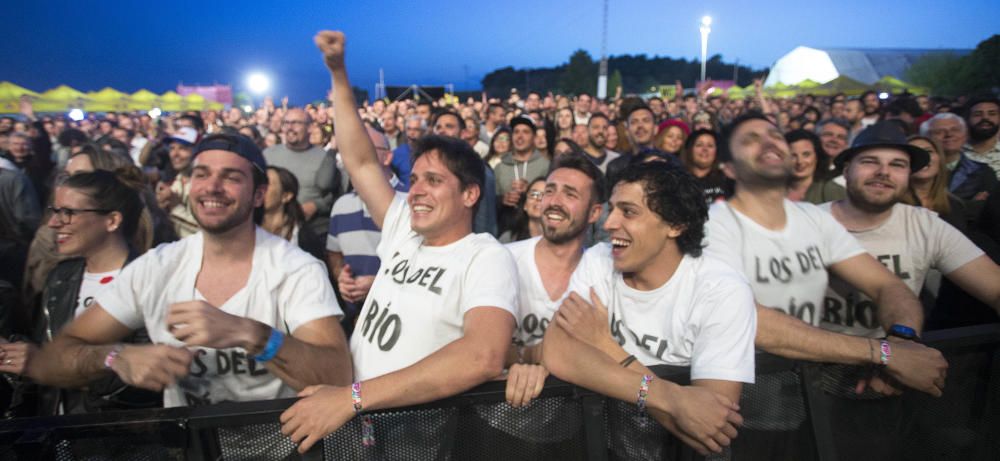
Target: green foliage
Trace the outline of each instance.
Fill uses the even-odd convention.
[[[989,91],[996,91],[1000,86],[1000,35],[995,35],[977,45],[973,53],[966,58],[964,79],[970,94]]]
[[[613,73],[609,76],[607,86],[607,93],[608,97],[613,97],[616,93],[616,89],[622,86],[622,75],[619,69],[615,69]]]
[[[516,88],[520,91],[553,91],[573,94],[581,90],[592,94],[596,92],[598,65],[585,50],[576,50],[567,63],[556,67],[518,70],[508,66],[489,73],[482,80],[483,89],[491,96],[503,96],[509,93],[510,88]],[[608,95],[613,96],[619,81],[624,94],[649,92],[651,86],[672,85],[679,79],[685,87],[692,88],[700,75],[700,62],[696,60],[677,59],[666,57],[649,57],[642,55],[609,56],[609,75]],[[714,55],[707,60],[706,71],[707,77],[727,81],[733,77],[734,64],[723,62],[721,55]],[[763,77],[767,69],[755,70],[745,66],[739,66],[739,86],[746,86],[752,83],[753,79]],[[616,74],[621,79],[616,81]]]
[[[972,53],[966,56],[960,56],[953,53],[934,53],[925,55],[911,65],[906,74],[906,78],[912,83],[930,88],[932,94],[951,97],[993,91],[1000,87],[1000,35],[995,35],[980,43]]]
[[[594,62],[589,53],[581,49],[574,52],[571,56],[559,80],[559,90],[564,93],[569,94],[577,94],[584,93],[593,94],[596,92],[598,64]]]

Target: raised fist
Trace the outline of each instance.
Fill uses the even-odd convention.
[[[331,71],[342,70],[344,67],[344,57],[345,37],[342,32],[325,30],[316,34],[314,38],[314,42],[323,54],[326,65]]]

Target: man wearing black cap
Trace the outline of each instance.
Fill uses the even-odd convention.
[[[895,338],[882,342],[823,331],[819,329],[829,271],[876,301],[879,324],[888,331],[897,324],[919,334],[923,324],[922,307],[917,299],[902,282],[863,249],[847,231],[828,214],[810,204],[785,199],[786,185],[793,163],[787,143],[777,126],[759,114],[751,113],[736,119],[726,130],[719,151],[725,174],[736,181],[735,194],[730,200],[712,205],[706,230],[708,245],[705,253],[723,259],[745,274],[751,283],[758,306],[757,347],[778,355],[799,359],[858,365],[884,365],[883,371],[902,384],[937,396],[941,396],[947,364],[939,352],[916,343]],[[871,383],[877,390],[892,393],[898,392],[877,379]],[[892,351],[880,358],[878,349]]]
[[[927,165],[930,155],[921,148],[907,144],[903,133],[891,124],[880,122],[862,132],[851,149],[844,152],[836,161],[843,169],[847,185],[847,198],[819,206],[831,213],[867,250],[904,282],[915,295],[921,291],[928,269],[937,269],[963,289],[1000,311],[1000,268],[963,234],[929,210],[898,202],[909,190],[909,175]],[[874,304],[855,288],[834,277],[827,292],[822,327],[859,336],[882,337],[887,333],[879,326]],[[914,333],[894,325],[888,333],[908,337]]]
[[[180,241],[151,250],[125,268],[92,305],[43,349],[37,367],[28,371],[29,376],[45,384],[64,387],[81,386],[103,374],[115,373],[129,385],[155,390],[165,389],[164,404],[170,406],[292,397],[305,386],[322,383],[349,384],[352,366],[338,317],[342,315],[322,263],[282,239],[264,231],[254,224],[254,211],[262,205],[267,186],[266,163],[257,145],[244,136],[223,134],[206,137],[194,149],[190,199],[193,213],[202,231]],[[145,326],[154,345],[114,344],[135,329]]]

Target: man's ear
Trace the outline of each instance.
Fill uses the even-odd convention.
[[[474,207],[479,198],[481,191],[479,185],[475,184],[470,184],[462,191],[462,195],[463,205],[468,208]]]

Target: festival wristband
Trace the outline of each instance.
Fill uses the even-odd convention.
[[[639,391],[638,390],[637,406],[640,413],[644,413],[645,411],[650,382],[652,381],[653,377],[652,375],[644,375],[641,381]]]
[[[373,423],[370,416],[366,415],[362,415],[362,444],[367,447],[374,446],[375,444]],[[361,394],[361,382],[359,381],[352,384],[351,389],[352,404],[356,415],[361,415],[363,408]]]
[[[104,359],[103,363],[105,369],[111,369],[115,361],[124,347],[120,344],[113,346]]]
[[[892,354],[891,347],[888,341],[884,340],[880,340],[880,361],[883,366],[887,366]]]
[[[258,362],[266,362],[271,360],[276,356],[284,341],[284,335],[276,329],[272,328],[269,338],[262,352],[254,357],[254,360]]]

